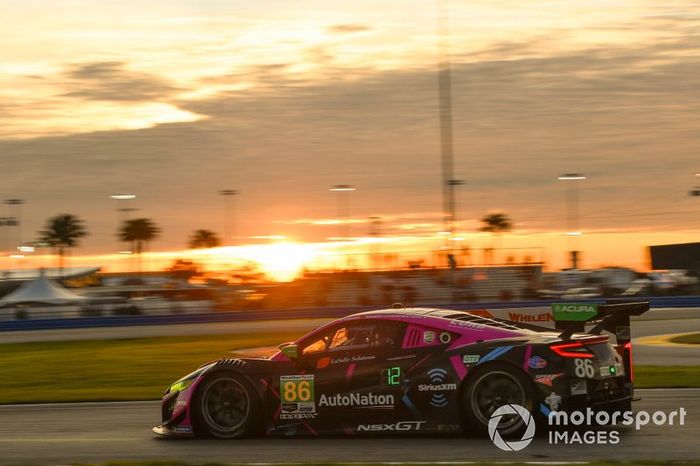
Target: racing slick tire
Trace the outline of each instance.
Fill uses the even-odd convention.
[[[253,388],[246,378],[237,373],[229,371],[220,371],[212,374],[205,379],[194,394],[192,408],[193,425],[196,435],[208,435],[218,438],[227,439],[238,438],[255,434],[259,431],[261,409],[258,397]]]
[[[471,433],[483,436],[488,434],[488,427],[491,416],[496,409],[507,404],[516,404],[522,406],[533,414],[536,403],[536,392],[530,380],[522,371],[507,364],[499,363],[493,363],[479,368],[470,375],[462,393],[462,406],[465,431]],[[533,415],[528,419],[524,419],[519,415],[503,415],[498,424],[498,431],[502,437],[510,438],[521,435],[526,429],[529,422],[537,422]]]

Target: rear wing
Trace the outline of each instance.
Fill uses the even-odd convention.
[[[629,302],[625,303],[596,304],[592,303],[552,303],[552,311],[555,322],[555,328],[562,331],[559,338],[570,339],[576,333],[599,334],[603,331],[607,331],[615,336],[617,345],[625,345],[631,341],[630,322],[630,317],[642,315],[650,309],[649,302]],[[591,323],[595,326],[586,332],[585,326]]]
[[[625,377],[631,393],[633,393],[633,380],[634,380],[630,323],[631,316],[638,316],[648,311],[650,307],[649,302],[625,302],[627,303],[591,304],[559,303],[551,305],[556,328],[564,331],[559,336],[563,339],[570,339],[574,333],[579,332],[590,334],[599,334],[604,331],[609,332],[615,336],[615,349],[622,358],[625,369]],[[585,326],[588,323],[593,323],[594,327],[586,332]]]

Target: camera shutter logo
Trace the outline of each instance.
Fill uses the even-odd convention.
[[[527,447],[533,439],[535,434],[535,422],[530,412],[525,408],[517,404],[508,404],[500,407],[494,411],[489,420],[488,429],[489,435],[494,444],[500,449],[506,451],[519,451]],[[519,440],[505,441],[501,436],[497,429],[500,421],[504,415],[517,415],[521,417],[526,427],[523,437]]]

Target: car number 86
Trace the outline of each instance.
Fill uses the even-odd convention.
[[[576,377],[583,378],[593,378],[595,375],[595,371],[593,365],[590,360],[586,359],[575,359],[574,361],[575,369],[575,373]]]
[[[310,382],[305,380],[300,381],[288,381],[283,384],[283,400],[291,402],[298,401],[304,402],[311,400],[312,391],[311,390]]]

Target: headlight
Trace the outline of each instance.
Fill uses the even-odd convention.
[[[203,373],[206,367],[201,367],[191,373],[184,376],[179,380],[169,386],[165,393],[166,394],[171,393],[176,391],[180,392],[185,390],[196,380],[199,375]]]
[[[166,392],[167,393],[177,392],[181,392],[185,390],[194,382],[195,378],[191,378],[189,379],[181,380],[176,382],[170,386]]]

